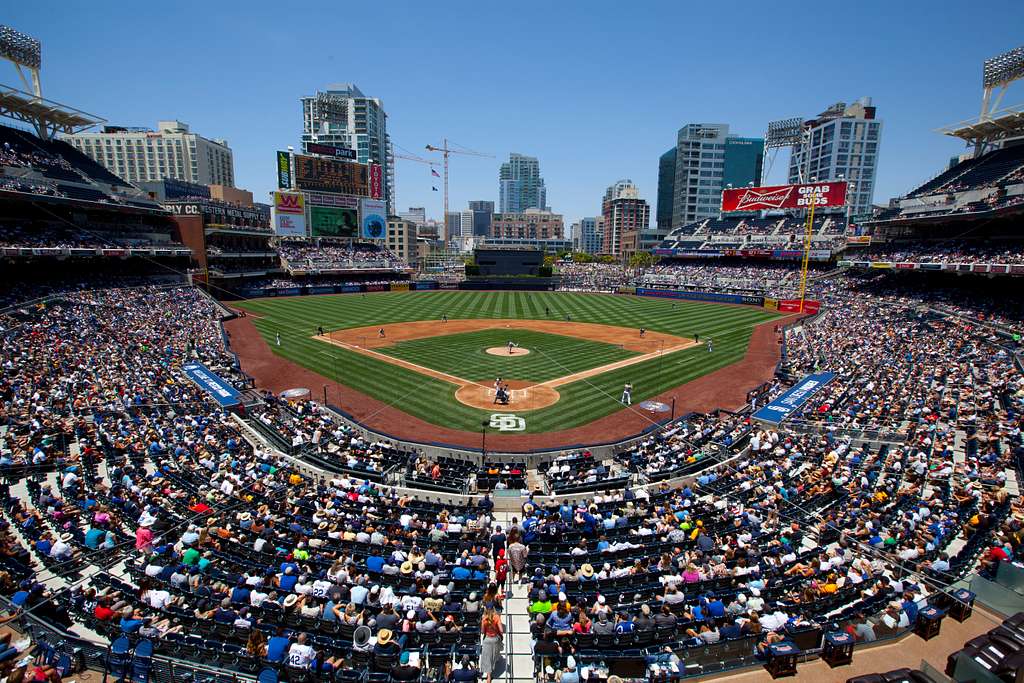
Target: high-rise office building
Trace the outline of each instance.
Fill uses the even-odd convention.
[[[545,183],[540,175],[538,159],[511,152],[508,162],[502,163],[499,170],[499,201],[500,213],[521,213],[530,208],[548,211]]]
[[[623,179],[608,187],[602,201],[603,233],[600,253],[621,257],[630,255],[638,249],[639,233],[648,228],[650,216],[650,207],[646,200],[640,198],[638,188],[630,179]]]
[[[495,205],[493,201],[479,200],[468,202],[469,209],[473,214],[473,223],[472,236],[486,236],[490,235],[494,212]]]
[[[188,125],[179,121],[160,121],[156,131],[144,128],[130,128],[106,125],[100,132],[87,131],[63,136],[64,140],[116,175],[131,183],[151,182],[172,179],[205,185],[234,186],[233,153],[225,139],[208,139],[190,131]]]
[[[597,217],[584,217],[576,224],[577,228],[573,236],[577,241],[577,249],[582,252],[590,254],[596,254],[601,252],[601,248],[603,237],[603,216]]]
[[[846,179],[849,183],[848,192],[849,210],[851,214],[863,214],[871,211],[877,167],[882,121],[876,118],[876,110],[870,97],[864,97],[850,105],[840,102],[833,105],[805,125],[808,136],[806,145],[795,145],[792,150],[789,171],[789,183]]]
[[[669,167],[673,149],[659,158],[658,229],[671,229],[690,222],[715,216],[720,212],[722,190],[729,184],[737,187],[760,182],[763,162],[763,139],[742,137],[730,134],[728,124],[689,124],[678,130],[675,151],[675,172],[670,174]],[[671,193],[672,199],[670,219],[666,220],[662,215],[662,210],[668,211],[668,197]]]
[[[658,184],[656,210],[656,224],[661,229],[671,229],[672,225],[673,207],[675,191],[675,176],[676,170],[677,148],[673,147],[660,157],[659,162]]]
[[[462,223],[462,214],[459,212],[449,212],[446,217],[445,224],[445,233],[442,237],[445,241],[449,241],[452,239],[461,235]]]
[[[305,152],[309,143],[315,143],[351,149],[356,152],[356,160],[360,163],[381,165],[384,184],[383,195],[390,213],[394,198],[394,166],[393,151],[387,129],[387,118],[381,99],[365,96],[355,84],[333,84],[311,96],[301,98],[303,113],[303,125],[302,144]]]
[[[426,218],[425,207],[410,207],[404,212],[400,212],[399,216],[404,220],[412,223],[417,226],[423,226],[426,222]]]

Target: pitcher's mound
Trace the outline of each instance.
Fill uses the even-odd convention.
[[[507,346],[501,346],[497,347],[491,347],[486,349],[486,353],[491,355],[509,357],[523,356],[529,354],[530,350],[525,348],[517,347],[512,347],[512,353],[509,353],[509,350]]]
[[[558,393],[554,388],[544,385],[529,385],[525,382],[518,382],[513,380],[508,382],[512,394],[509,404],[494,403],[495,391],[493,387],[474,384],[462,386],[456,392],[455,396],[458,401],[469,406],[494,412],[512,412],[534,410],[547,407],[557,402],[560,397]]]

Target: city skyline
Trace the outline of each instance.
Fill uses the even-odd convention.
[[[525,19],[502,17],[502,30],[519,35],[531,49],[551,42],[567,24],[585,41],[617,37],[621,48],[612,54],[540,54],[506,65],[483,33],[451,46],[428,39],[430,32],[457,25],[463,14],[483,23],[496,19],[496,10],[468,4],[436,9],[407,4],[382,8],[355,7],[344,10],[353,25],[386,24],[387,34],[352,31],[341,48],[324,21],[282,29],[278,8],[265,3],[208,5],[182,3],[179,11],[199,17],[205,30],[178,34],[173,50],[154,50],[149,29],[168,18],[155,7],[139,7],[111,23],[109,11],[44,2],[10,8],[5,22],[43,41],[43,95],[99,115],[114,125],[150,125],[157,120],[181,119],[209,138],[228,138],[235,154],[235,182],[263,202],[274,185],[273,151],[302,143],[300,97],[340,82],[352,82],[383,103],[395,149],[441,161],[423,149],[446,138],[496,158],[451,157],[449,210],[476,199],[498,201],[495,181],[500,165],[512,151],[540,159],[551,208],[571,222],[600,213],[595,199],[611,178],[632,177],[654,210],[657,200],[659,160],[676,129],[692,121],[723,121],[739,136],[761,137],[769,121],[790,116],[813,117],[829,103],[870,95],[885,117],[885,141],[875,183],[874,202],[883,204],[936,174],[965,147],[933,130],[978,115],[981,61],[1019,44],[1021,22],[1009,21],[982,27],[968,20],[970,8],[952,7],[937,17],[923,1],[886,7],[885,23],[866,5],[841,25],[829,26],[829,42],[848,41],[858,46],[821,59],[799,54],[803,30],[783,10],[750,8],[744,19],[769,37],[755,61],[722,47],[738,28],[724,21],[697,35],[685,54],[651,39],[673,21],[708,22],[717,17],[711,8],[657,4],[638,16],[623,16],[610,4],[551,6],[548,26],[527,26]],[[442,218],[440,182],[425,164],[397,160],[394,213],[410,206],[426,206],[428,218]],[[627,76],[635,97],[594,104],[599,90]],[[786,180],[788,155],[782,153],[765,180]],[[1019,83],[1005,98],[1010,104],[1021,100]],[[1011,3],[1001,3],[1005,16],[1016,16]],[[117,66],[143,62],[143,72]],[[294,57],[299,42],[310,58]],[[118,52],[94,48],[117,42]],[[12,72],[0,82],[17,82]],[[327,17],[333,6],[320,6]]]

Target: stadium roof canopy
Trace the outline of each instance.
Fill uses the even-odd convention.
[[[87,129],[105,122],[103,119],[72,107],[8,86],[0,84],[0,116],[31,124],[42,139],[51,139],[54,133],[61,132],[71,134]]]
[[[938,130],[943,134],[959,138],[971,144],[991,143],[1024,135],[1024,105],[1001,110],[983,118],[963,122]]]

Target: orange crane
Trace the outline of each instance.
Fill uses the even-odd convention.
[[[450,149],[448,138],[444,138],[440,147],[428,144],[425,146],[426,150],[433,152],[441,152],[443,155],[443,195],[444,213],[442,221],[444,228],[446,238],[451,236],[447,234],[448,224],[448,192],[449,154],[461,154],[471,156],[490,158],[494,158],[494,155],[474,151],[466,148],[458,149]],[[450,143],[460,147],[456,143]]]

